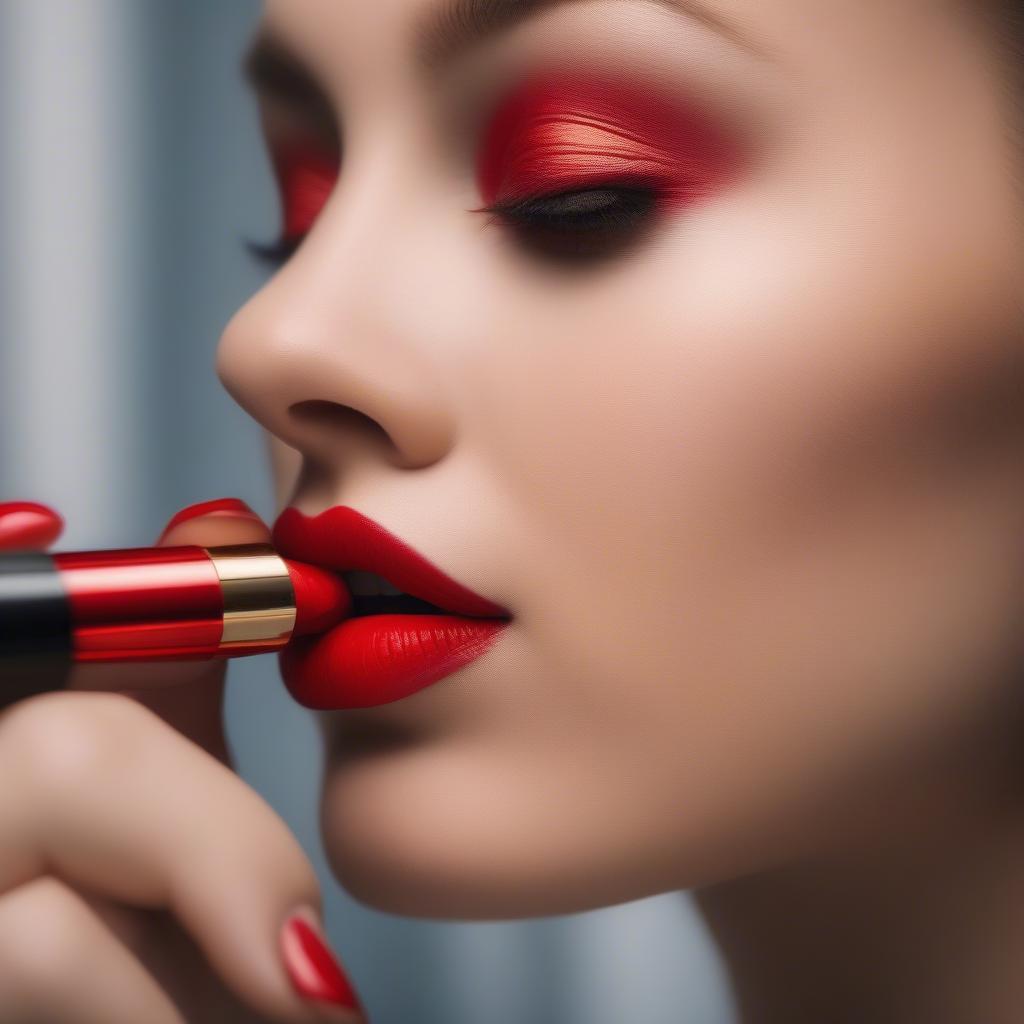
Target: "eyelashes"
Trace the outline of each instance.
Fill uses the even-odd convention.
[[[610,185],[520,198],[509,202],[497,202],[468,211],[489,214],[488,223],[497,221],[512,231],[524,248],[540,256],[571,261],[584,261],[613,255],[637,239],[651,223],[658,200],[658,192],[651,187]],[[307,232],[283,235],[270,244],[245,239],[243,244],[252,258],[262,265],[277,268],[286,263],[302,244]]]
[[[261,265],[276,268],[286,263],[300,246],[306,234],[297,235],[283,235],[272,243],[262,243],[244,238],[242,244],[252,259]]]
[[[650,225],[659,195],[653,188],[643,186],[615,186],[609,185],[521,198],[511,202],[496,202],[471,212],[483,212],[505,224],[525,247],[540,255],[570,260],[581,260],[613,255],[629,244],[635,242],[642,231]]]

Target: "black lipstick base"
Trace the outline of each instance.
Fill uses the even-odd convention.
[[[3,679],[0,697],[0,707],[40,693],[65,688],[72,660],[72,627],[68,598],[52,558],[44,553],[16,553],[0,555],[0,675]]]

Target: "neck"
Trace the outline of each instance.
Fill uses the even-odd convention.
[[[967,1020],[998,1024],[1019,1024],[1024,998],[1024,793],[1021,751],[1024,734],[1015,725],[998,741],[962,754],[894,796],[887,791],[885,814],[874,814],[875,827],[842,844],[843,849],[779,869],[703,889],[694,894],[730,969],[743,1024],[861,1024],[867,1020],[877,1024],[959,1024]]]

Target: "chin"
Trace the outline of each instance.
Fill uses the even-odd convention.
[[[569,793],[542,800],[529,776],[506,765],[497,766],[468,751],[423,747],[366,754],[332,763],[325,780],[321,818],[325,852],[335,878],[351,897],[376,910],[413,917],[471,920],[496,920],[576,913],[630,901],[708,881],[696,862],[681,873],[677,847],[654,858],[649,844],[590,793],[584,801]]]
[[[517,822],[502,813],[502,799],[488,799],[486,808],[477,807],[475,797],[481,794],[463,780],[442,779],[428,769],[384,757],[348,764],[331,772],[324,789],[322,823],[325,852],[335,878],[351,897],[377,910],[414,917],[483,920],[520,918],[592,908],[603,904],[601,891],[573,892],[567,886],[573,873],[560,870],[560,857],[527,822]]]
[[[443,918],[469,921],[523,918],[586,910],[632,898],[635,892],[621,893],[600,866],[586,863],[578,836],[568,820],[555,828],[538,817],[538,793],[509,768],[487,767],[467,752],[458,755],[441,743],[433,749],[395,750],[333,762],[326,778],[322,814],[325,851],[337,881],[355,900],[377,909],[419,918]],[[635,870],[625,869],[619,881],[634,887],[637,877]]]

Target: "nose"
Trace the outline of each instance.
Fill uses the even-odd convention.
[[[407,226],[382,214],[381,197],[372,182],[362,195],[350,193],[341,204],[337,192],[322,211],[313,231],[287,264],[230,319],[219,341],[216,370],[229,393],[265,428],[319,466],[337,470],[352,459],[371,453],[400,468],[421,468],[441,460],[454,444],[455,424],[439,346],[428,341],[439,325],[427,325],[417,318],[417,298],[430,265],[437,266],[428,236],[417,246]]]

